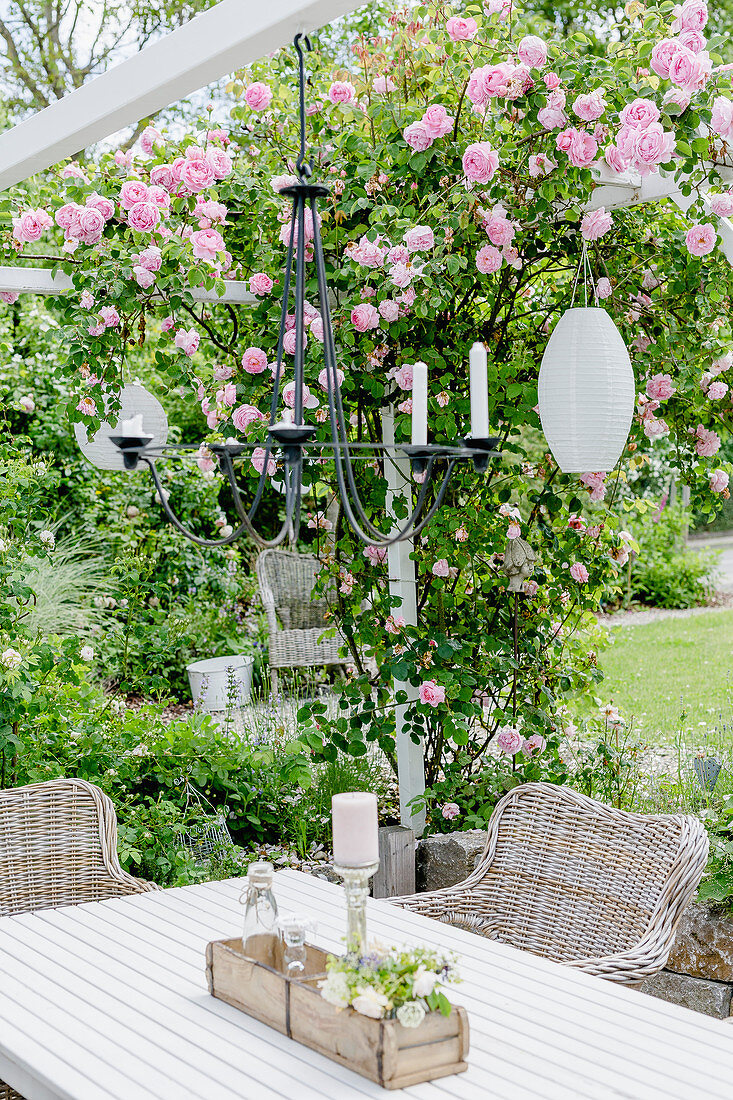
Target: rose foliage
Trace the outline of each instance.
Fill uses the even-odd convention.
[[[385,553],[359,545],[340,519],[325,555],[339,622],[357,663],[335,722],[312,706],[304,729],[311,748],[332,757],[338,749],[361,755],[376,740],[394,762],[394,705],[405,701],[408,732],[425,739],[427,779],[432,783],[448,765],[470,776],[500,730],[500,751],[520,762],[555,758],[567,700],[599,681],[595,650],[602,637],[591,614],[629,556],[625,485],[661,436],[672,440],[678,468],[705,512],[726,495],[730,468],[717,453],[731,419],[730,266],[720,247],[733,199],[728,183],[733,116],[730,72],[721,68],[718,38],[707,38],[705,3],[628,5],[623,34],[596,57],[581,32],[556,40],[501,0],[465,4],[460,14],[439,3],[392,14],[383,36],[350,43],[350,66],[338,72],[310,54],[309,112],[315,175],[332,185],[321,216],[337,343],[353,440],[381,439],[380,411],[393,404],[398,439],[409,439],[413,363],[428,363],[430,438],[450,442],[468,433],[467,359],[471,343],[482,339],[489,352],[490,416],[504,455],[484,477],[461,465],[442,509],[414,549],[421,626],[405,626],[399,599],[389,593]],[[132,345],[151,340],[159,372],[201,404],[201,438],[264,441],[291,204],[279,191],[291,180],[297,147],[293,56],[285,51],[233,79],[231,117],[225,124],[210,112],[195,132],[175,141],[149,127],[135,151],[105,153],[93,164],[64,166],[57,179],[30,187],[7,208],[6,249],[23,257],[52,253],[73,278],[75,291],[59,301],[75,393],[68,411],[94,429],[118,390]],[[536,407],[538,367],[549,331],[571,302],[574,276],[585,243],[597,293],[630,347],[638,388],[637,414],[619,469],[566,477],[545,451]],[[313,262],[306,284],[306,414],[326,439],[322,329]],[[680,201],[585,211],[600,174],[653,183],[671,175],[680,186]],[[500,567],[507,538],[529,539],[539,559],[519,601],[517,655],[513,638],[514,603]],[[383,466],[378,461],[359,463],[358,484],[370,515],[383,518],[386,494]],[[332,469],[326,464],[306,471],[311,528],[322,534]],[[216,302],[227,276],[246,281],[256,305],[246,310]],[[296,320],[289,316],[280,402],[287,412],[294,402],[291,370]],[[253,487],[265,460],[261,449],[243,463],[245,493]],[[204,445],[197,455],[203,477],[219,476]],[[197,306],[190,292],[199,285],[212,291],[212,302]],[[312,225],[306,225],[306,255],[312,257]]]

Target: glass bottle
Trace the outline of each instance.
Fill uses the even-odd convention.
[[[280,927],[284,943],[284,971],[289,978],[301,978],[305,976],[307,961],[306,937],[308,932],[312,932],[315,927],[314,922],[308,918],[301,915],[290,915],[281,919]]]
[[[254,862],[249,867],[247,876],[246,899],[242,938],[242,947],[245,955],[271,966],[276,965],[279,933],[277,904],[272,889],[274,868],[269,862]]]

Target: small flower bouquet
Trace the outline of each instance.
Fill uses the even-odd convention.
[[[439,1012],[444,1016],[449,1016],[452,1006],[440,987],[460,981],[452,957],[423,947],[412,948],[377,948],[367,955],[358,958],[329,956],[327,962],[327,977],[319,983],[321,996],[336,1009],[351,1007],[359,1014],[375,1019],[395,1019],[405,1028],[418,1028],[429,1012]]]

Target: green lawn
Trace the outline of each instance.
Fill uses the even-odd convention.
[[[696,733],[714,727],[722,732],[724,741],[733,738],[731,730],[733,673],[733,611],[712,612],[686,618],[661,620],[643,625],[613,627],[615,643],[600,654],[599,660],[606,678],[599,688],[599,696],[617,705],[626,718],[635,717],[635,726],[650,741],[672,741],[681,728],[694,738]],[[682,727],[679,718],[684,710],[687,717]]]

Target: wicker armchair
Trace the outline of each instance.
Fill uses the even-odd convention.
[[[328,605],[325,599],[312,600],[311,596],[321,564],[315,556],[303,555],[292,552],[269,549],[259,555],[256,568],[261,597],[267,616],[269,635],[269,664],[272,689],[276,692],[278,681],[277,670],[281,668],[335,666],[345,667],[346,659],[339,653],[345,643],[340,635],[322,638],[329,628],[326,616]]]
[[[490,820],[486,846],[476,869],[462,883],[437,891],[391,899],[393,903],[592,974],[626,985],[639,985],[664,966],[673,943],[676,927],[702,876],[707,861],[708,843],[704,828],[696,818],[683,815],[643,815],[617,810],[566,788],[536,782],[514,788],[498,804]]]
[[[25,912],[156,890],[158,886],[132,877],[121,869],[116,851],[117,831],[116,817],[112,801],[96,786],[78,779],[59,779],[53,781],[0,791],[0,917]],[[19,1093],[0,1080],[0,1100],[23,1100]]]

